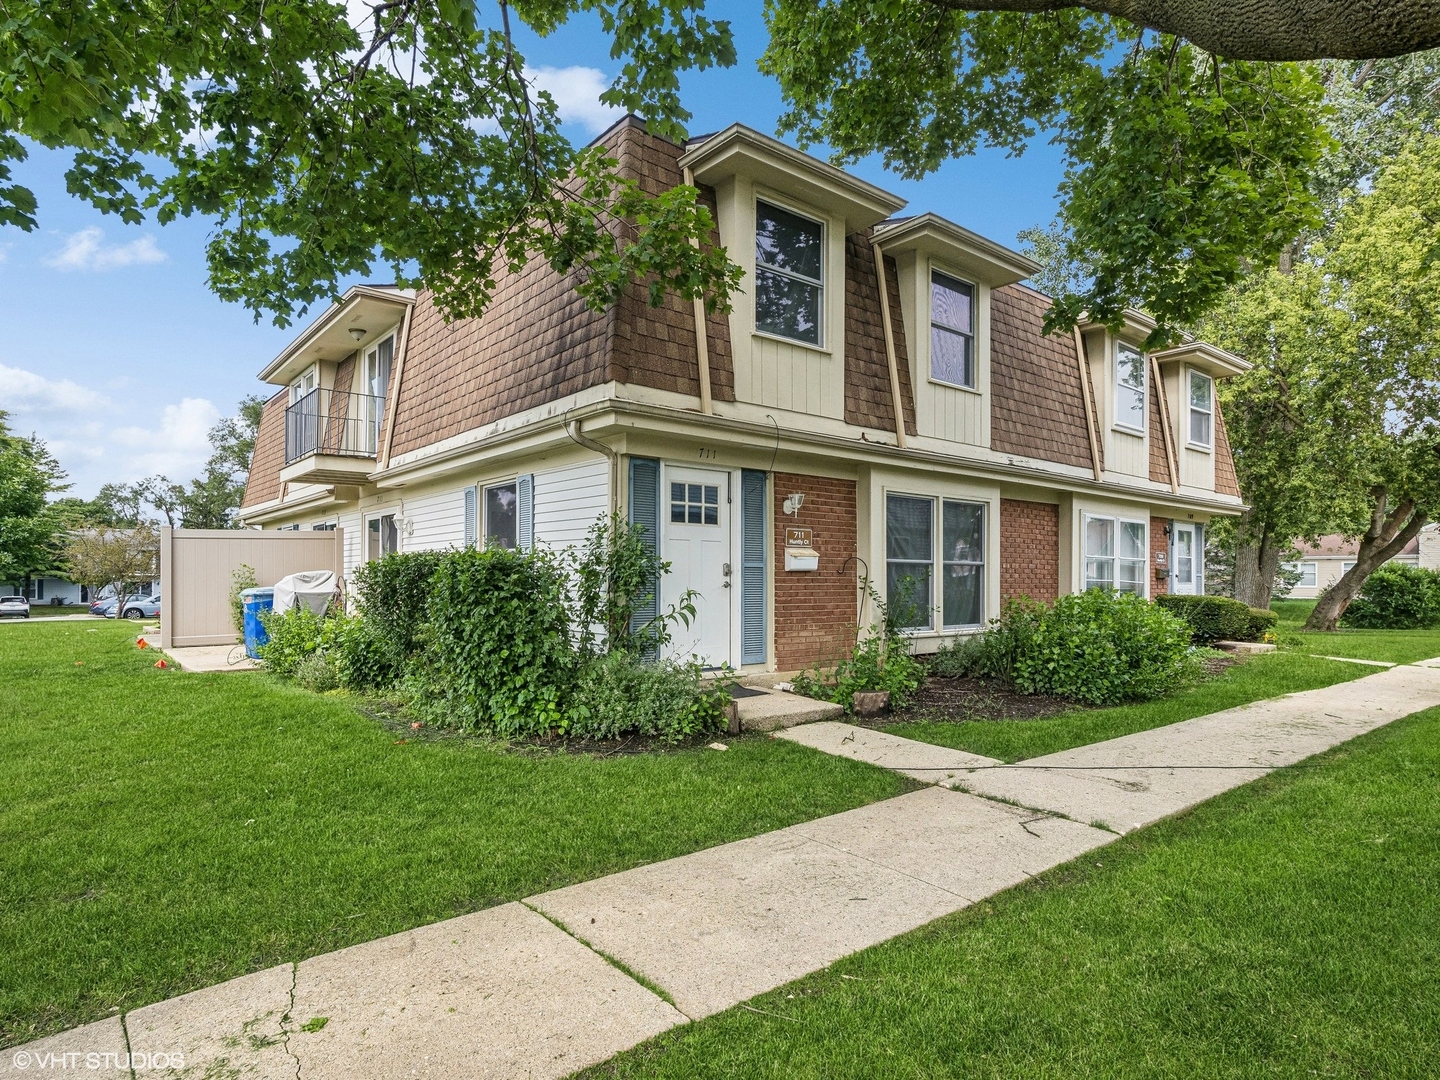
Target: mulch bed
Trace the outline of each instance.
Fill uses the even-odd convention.
[[[950,678],[929,676],[905,708],[865,722],[872,726],[891,723],[919,722],[1002,721],[1037,719],[1071,711],[1081,706],[1065,698],[1019,694],[1003,683],[969,678]]]

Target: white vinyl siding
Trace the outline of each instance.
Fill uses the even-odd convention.
[[[440,550],[461,547],[464,535],[464,493],[462,488],[409,499],[405,502],[403,515],[409,525],[402,542],[402,548],[407,551]]]
[[[583,543],[587,533],[596,520],[608,512],[608,465],[604,460],[598,459],[534,474],[534,535],[536,544],[556,548]]]

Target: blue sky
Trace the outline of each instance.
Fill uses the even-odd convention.
[[[10,412],[12,429],[44,438],[70,475],[74,493],[88,498],[103,482],[131,480],[159,472],[179,481],[195,475],[208,454],[205,431],[245,394],[270,392],[254,376],[297,331],[254,322],[244,308],[219,301],[205,286],[204,246],[211,226],[202,220],[128,227],[67,195],[62,177],[69,156],[37,150],[16,173],[40,198],[40,229],[28,234],[0,226],[0,409]],[[910,200],[910,210],[933,210],[1000,242],[1013,243],[1018,230],[1052,220],[1061,165],[1058,152],[1041,138],[1019,159],[992,152],[953,161],[921,182],[904,182],[869,160],[852,171]],[[586,142],[615,119],[595,98],[617,70],[598,25],[582,19],[544,40],[521,39],[527,59],[559,102],[572,140]],[[693,133],[715,130],[737,120],[772,135],[782,106],[777,86],[754,69],[766,39],[759,4],[747,4],[735,24],[740,62],[732,69],[689,74],[682,82]],[[712,14],[719,16],[727,5],[712,4]]]

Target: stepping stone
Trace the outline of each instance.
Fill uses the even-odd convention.
[[[844,956],[920,926],[1112,839],[1098,830],[933,788],[834,816],[537,896],[527,901],[591,944],[657,984],[693,1019],[709,1015],[823,967]]]

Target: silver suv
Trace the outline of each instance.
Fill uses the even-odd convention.
[[[19,617],[28,619],[30,615],[30,603],[28,599],[22,596],[6,596],[0,598],[0,617]]]

